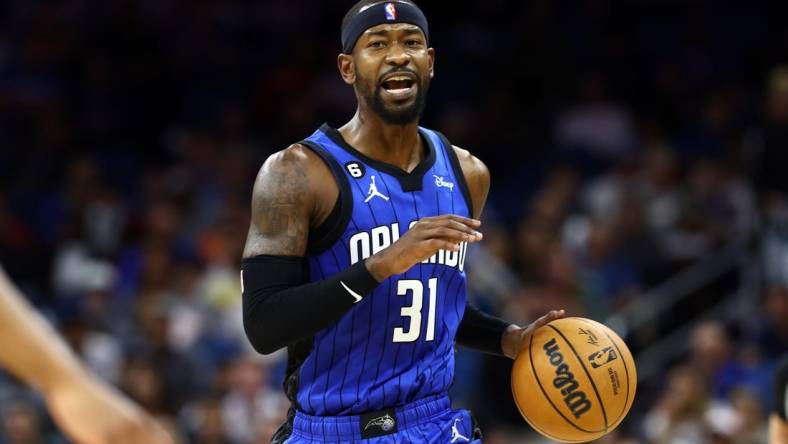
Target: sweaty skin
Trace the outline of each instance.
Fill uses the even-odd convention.
[[[113,388],[100,381],[83,367],[73,353],[45,320],[32,309],[0,268],[0,362],[6,370],[21,380],[39,390],[44,396],[53,419],[69,438],[80,444],[173,444],[172,440],[154,420]]]
[[[419,27],[404,23],[378,25],[367,30],[358,40],[352,54],[340,54],[337,60],[340,73],[344,81],[354,87],[359,107],[352,119],[338,130],[346,141],[368,157],[393,165],[405,171],[412,171],[425,157],[425,146],[418,133],[418,118],[404,124],[389,123],[405,115],[419,114],[412,109],[419,104],[418,94],[425,91],[434,73],[435,50],[426,46],[426,40]],[[244,252],[244,259],[260,255],[305,256],[309,230],[326,220],[338,197],[338,186],[326,164],[308,148],[295,144],[269,157],[261,168],[254,186],[252,204],[252,218]],[[448,214],[422,219],[391,245],[366,259],[365,264],[372,276],[379,282],[392,275],[403,272],[442,249],[456,252],[461,241],[472,243],[482,240],[480,217],[489,191],[491,175],[485,164],[466,150],[454,146],[471,195],[474,219]],[[512,324],[501,337],[501,349],[506,356],[514,358],[529,335],[537,328],[563,315],[563,311],[553,310],[524,329]],[[395,73],[409,76],[413,81],[413,94],[405,98],[387,93],[382,86],[383,80]],[[380,115],[380,107],[388,117]]]

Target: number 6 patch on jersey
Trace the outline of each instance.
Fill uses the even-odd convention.
[[[365,174],[365,170],[364,165],[358,162],[349,162],[344,165],[346,169],[353,178],[362,178]]]

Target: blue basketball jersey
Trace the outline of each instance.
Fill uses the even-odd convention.
[[[467,245],[463,242],[459,252],[440,251],[431,258],[398,275],[388,278],[337,321],[308,340],[290,347],[286,391],[298,410],[311,415],[352,415],[399,406],[433,395],[446,394],[454,378],[454,341],[466,304],[466,277],[463,270]],[[471,218],[469,194],[457,157],[448,141],[439,133],[423,128],[419,132],[428,150],[422,162],[410,174],[392,165],[371,159],[347,144],[336,129],[324,125],[302,143],[320,155],[333,172],[340,189],[338,202],[327,222],[310,234],[307,256],[311,281],[323,280],[392,244],[420,218],[451,213]]]

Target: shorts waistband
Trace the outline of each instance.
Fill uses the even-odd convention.
[[[365,430],[376,429],[379,435],[385,435],[389,429],[393,433],[417,425],[451,408],[451,402],[447,394],[435,395],[389,410],[384,410],[371,414],[340,416],[313,416],[297,411],[293,423],[293,431],[300,436],[316,440],[358,440],[366,438],[361,432]],[[392,425],[387,420],[379,421],[387,416],[394,421]]]

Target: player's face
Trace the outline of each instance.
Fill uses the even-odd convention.
[[[354,82],[358,96],[387,123],[403,125],[417,121],[423,110],[430,81],[433,74],[434,50],[427,47],[424,34],[418,27],[408,24],[394,24],[392,25],[379,25],[368,30],[357,41],[352,57],[354,69]]]

